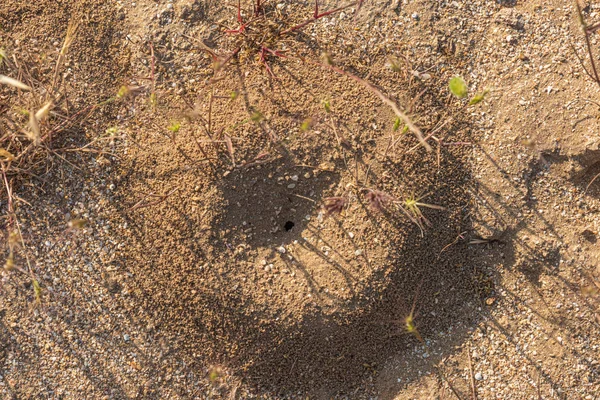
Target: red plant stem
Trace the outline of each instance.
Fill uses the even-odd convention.
[[[320,14],[319,13],[318,0],[315,0],[315,11],[312,18],[302,23],[287,29],[281,32],[280,35],[287,34],[299,30],[323,17],[336,13],[353,6],[362,3],[362,1],[356,1],[346,5],[333,10],[327,11]]]
[[[267,71],[273,78],[276,78],[275,74],[272,71],[266,60],[266,53],[270,50],[264,46],[262,46],[260,54],[260,61],[264,64]]]

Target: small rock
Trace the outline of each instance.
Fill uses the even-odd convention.
[[[479,372],[477,373],[476,373],[474,377],[475,377],[475,379],[479,381],[483,380],[483,375]]]

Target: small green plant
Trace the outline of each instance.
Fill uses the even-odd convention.
[[[452,77],[449,82],[449,89],[451,93],[457,97],[457,98],[462,99],[466,97],[468,93],[468,88],[465,82],[461,77],[458,76]]]
[[[425,225],[432,225],[429,221],[424,215],[421,209],[423,207],[438,210],[444,210],[444,207],[439,206],[425,203],[420,201],[427,195],[417,197],[413,194],[404,199],[404,209],[408,212],[409,216],[414,223],[420,228],[422,237],[424,234]]]
[[[181,127],[181,123],[179,122],[172,122],[168,127],[167,129],[173,133],[177,133],[180,131]]]
[[[485,96],[489,93],[489,89],[486,89],[482,92],[478,93],[470,100],[468,104],[470,105],[474,105],[478,104],[484,100]]]

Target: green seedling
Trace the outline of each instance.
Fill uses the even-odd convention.
[[[394,72],[398,73],[402,71],[402,69],[400,65],[400,63],[395,57],[391,57],[391,55],[388,59],[388,65],[390,69]]]
[[[11,250],[5,262],[4,269],[6,272],[10,272],[14,270],[15,268],[14,256],[14,252]]]
[[[397,117],[394,122],[393,129],[394,132],[397,132],[400,128],[402,125],[402,120],[398,117]],[[409,131],[409,127],[406,125],[404,125],[404,126],[401,133],[404,134],[405,134]]]
[[[37,279],[33,279],[33,281],[32,281],[35,299],[36,304],[39,305],[41,304],[42,298],[42,289]]]
[[[306,118],[302,123],[300,127],[300,129],[302,132],[306,132],[310,130],[313,124],[313,119],[311,118]]]
[[[167,129],[173,133],[178,133],[181,128],[181,123],[177,122],[172,122],[168,127]]]
[[[489,89],[486,89],[482,92],[478,93],[469,101],[469,105],[475,105],[483,101],[485,97],[489,92]]]
[[[155,92],[154,92],[150,94],[149,101],[152,108],[156,108],[158,104],[158,101],[157,96]]]
[[[468,87],[465,82],[461,77],[457,76],[456,76],[449,80],[449,89],[451,93],[457,97],[457,98],[462,99],[466,97],[468,93]]]
[[[327,114],[331,113],[331,105],[329,100],[324,100],[322,103],[325,110]]]
[[[431,225],[431,223],[424,215],[420,207],[424,207],[437,210],[444,210],[444,208],[440,206],[424,203],[420,201],[428,195],[417,197],[415,197],[414,194],[404,199],[402,207],[405,212],[414,223],[419,227],[421,231],[421,235],[424,236],[425,225]]]

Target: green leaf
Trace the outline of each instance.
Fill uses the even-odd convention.
[[[313,122],[311,118],[306,118],[301,125],[300,130],[303,132],[310,130]]]
[[[399,127],[400,128],[402,120],[401,122],[401,119],[398,117],[394,120],[393,131],[398,131]]]
[[[449,82],[449,88],[452,94],[454,94],[456,97],[461,99],[466,97],[468,93],[468,88],[465,82],[461,77],[458,76],[454,76]]]
[[[469,101],[469,105],[475,105],[479,103],[484,100],[485,96],[490,92],[487,89],[482,92],[478,93]]]
[[[171,132],[176,133],[181,129],[181,124],[178,122],[173,122],[168,128]]]
[[[331,112],[331,105],[329,100],[325,100],[324,102],[323,100],[323,105],[325,109],[326,112],[329,113]]]

